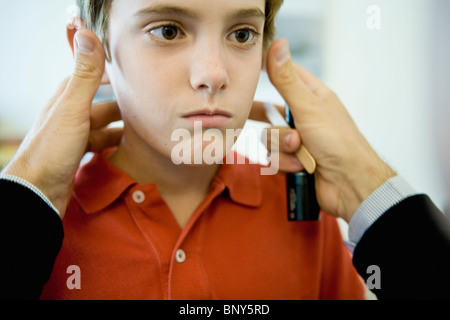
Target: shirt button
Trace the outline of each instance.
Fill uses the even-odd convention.
[[[183,250],[179,249],[180,250],[177,250],[175,258],[178,263],[183,263],[186,259],[186,254]]]
[[[145,194],[141,191],[135,191],[132,196],[133,200],[138,204],[142,204],[145,200]]]

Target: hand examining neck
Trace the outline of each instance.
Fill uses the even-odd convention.
[[[296,130],[287,130],[280,137],[280,141],[289,134],[296,135],[296,139],[288,139],[297,142],[295,146],[290,145],[291,152],[297,150],[301,144],[305,145],[317,162],[317,170],[315,174],[317,196],[321,209],[328,214],[340,217],[349,222],[355,212],[360,205],[369,195],[390,178],[397,175],[375,152],[356,126],[351,117],[337,96],[318,79],[292,61],[287,41],[279,40],[274,43],[269,51],[267,59],[267,70],[269,77],[290,108],[295,122]]]
[[[90,134],[92,101],[100,85],[105,63],[105,57],[103,47],[100,41],[90,30],[81,29],[76,32],[74,44],[75,65],[72,76],[61,84],[60,88],[41,113],[40,117],[24,140],[15,156],[2,173],[19,177],[31,183],[41,191],[59,211],[61,217],[65,215],[66,208],[71,196],[74,177],[80,162],[87,149]]]

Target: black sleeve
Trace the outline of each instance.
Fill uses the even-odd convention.
[[[1,200],[0,219],[1,223],[0,236],[0,253],[1,257],[0,270],[0,299],[23,299],[30,300],[39,299],[43,286],[48,280],[52,270],[54,262],[62,244],[64,234],[61,220],[54,210],[50,207],[37,195],[27,188],[12,182],[0,180],[0,194]]]
[[[418,195],[405,200],[389,210],[376,221],[365,233],[355,249],[353,257],[353,262],[360,275],[366,280],[373,275],[373,271],[368,272],[368,267],[374,265],[379,267],[380,275],[380,289],[372,289],[379,299],[423,299],[450,298],[450,237],[449,233],[450,227],[448,220],[426,195]]]

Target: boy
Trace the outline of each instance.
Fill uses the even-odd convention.
[[[105,79],[111,83],[124,121],[123,141],[117,149],[98,154],[77,173],[73,196],[64,219],[65,239],[51,277],[42,294],[43,299],[364,299],[363,285],[352,266],[350,254],[345,250],[336,220],[323,214],[318,222],[288,222],[286,218],[286,190],[283,175],[266,176],[260,175],[260,166],[247,164],[175,165],[171,154],[179,141],[172,141],[172,134],[179,129],[187,130],[194,135],[199,122],[203,129],[215,129],[225,134],[225,130],[242,128],[250,112],[264,55],[273,37],[273,20],[282,2],[278,0],[194,0],[190,1],[178,0],[97,0],[80,2],[85,23],[99,35],[104,44],[107,57]],[[204,150],[210,143],[194,146],[192,157],[197,149]],[[78,270],[78,278],[66,273]]]

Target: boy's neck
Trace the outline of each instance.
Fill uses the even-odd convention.
[[[108,160],[140,184],[154,183],[158,187],[158,191],[169,206],[174,214],[181,227],[183,227],[192,213],[208,193],[211,184],[219,168],[219,165],[201,166],[176,165],[169,159],[148,146],[145,142],[138,138],[131,132],[125,130],[123,139],[116,152],[111,155]]]
[[[177,192],[189,192],[189,190],[209,189],[211,183],[219,168],[219,165],[203,166],[176,165],[169,159],[148,146],[140,139],[131,138],[131,133],[125,132],[122,141],[117,150],[109,157],[109,161],[115,165],[126,173],[140,184],[155,183],[158,187],[160,192]]]

